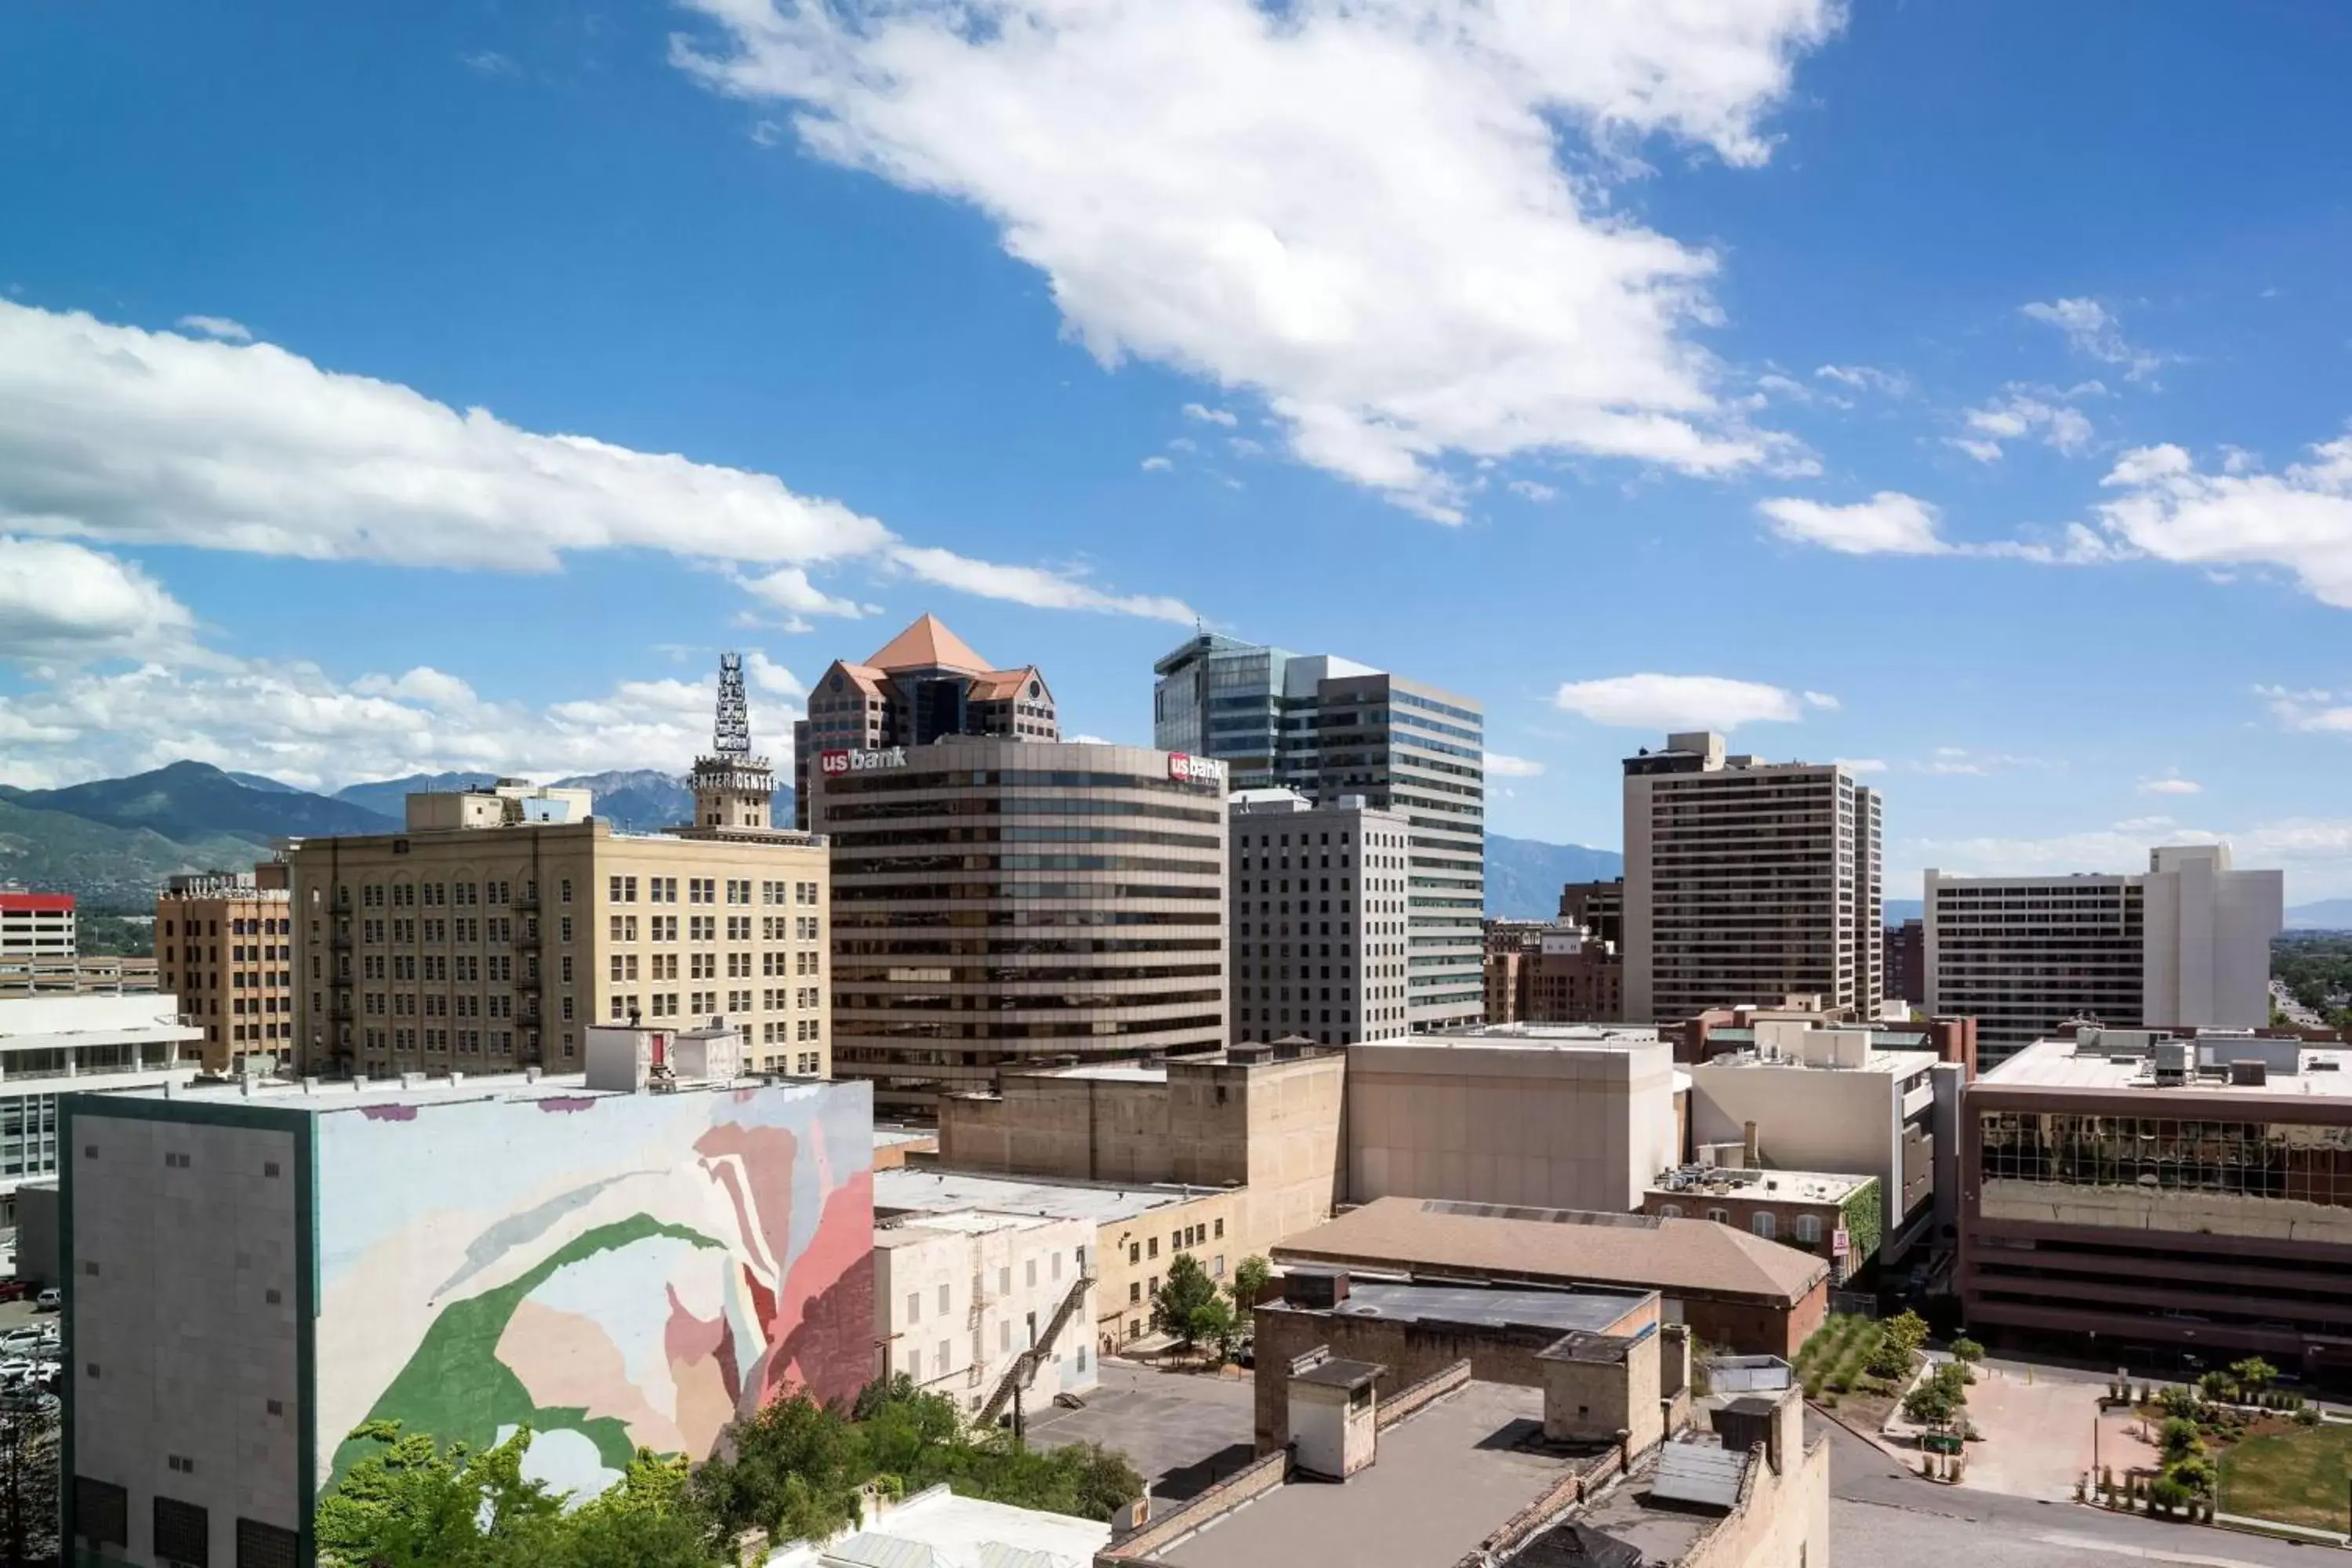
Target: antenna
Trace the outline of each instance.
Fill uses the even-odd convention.
[[[751,744],[740,653],[721,652],[713,741],[714,751],[720,755],[748,756]]]

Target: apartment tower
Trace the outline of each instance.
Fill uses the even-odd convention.
[[[2226,845],[2154,848],[2147,873],[2021,878],[1958,878],[1926,872],[1926,994],[1929,1014],[1970,1016],[1979,1019],[1980,1061],[1986,1070],[2072,1020],[2089,1020],[2113,1027],[2260,1029],[2270,1022],[2269,945],[2284,926],[2283,872],[2233,869]]]
[[[1879,798],[1840,764],[1768,763],[1748,755],[1727,755],[1721,735],[1693,731],[1670,735],[1664,748],[1624,760],[1624,1017],[1638,1022],[1685,1020],[1711,1007],[1772,1002],[1799,994],[1819,995],[1826,1005],[1873,1016],[1882,997],[1882,809]]]
[[[836,661],[824,671],[808,700],[808,718],[793,725],[795,825],[805,831],[810,826],[808,759],[820,752],[875,750],[927,744],[942,737],[969,735],[1052,742],[1060,738],[1054,698],[1036,666],[995,669],[934,616],[926,613],[863,663]]]
[[[1155,664],[1154,740],[1165,752],[1217,757],[1230,768],[1236,789],[1286,788],[1327,807],[1350,795],[1405,819],[1406,1023],[1414,1031],[1466,1026],[1483,1017],[1484,810],[1483,709],[1471,699],[1331,655],[1305,656],[1206,632],[1189,639]]]
[[[282,861],[270,861],[244,872],[223,871],[173,876],[156,900],[153,939],[160,989],[179,996],[181,1022],[205,1031],[200,1052],[205,1071],[215,1074],[275,1068],[293,1058],[296,1040],[289,868]]]
[[[742,1028],[749,1065],[766,1071],[820,1078],[830,1073],[826,972],[827,853],[821,838],[772,825],[773,770],[751,752],[740,657],[723,655],[714,748],[694,763],[695,821],[657,834],[623,833],[594,815],[589,792],[504,780],[487,789],[411,795],[405,832],[302,840],[289,850],[298,952],[295,1025],[306,1073],[483,1072],[538,1066],[557,1073],[583,1070],[583,1031],[590,1022],[730,1020]]]
[[[1232,1039],[1239,1042],[1299,1036],[1329,1047],[1407,1034],[1407,868],[1410,826],[1402,814],[1375,810],[1355,795],[1318,807],[1293,790],[1237,791],[1230,800],[1233,939]]]

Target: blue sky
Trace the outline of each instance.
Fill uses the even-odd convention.
[[[1618,759],[1673,722],[1733,724],[1738,749],[1862,763],[1885,790],[1895,896],[1926,863],[1969,870],[2128,868],[2161,839],[2225,835],[2245,863],[2285,865],[2291,901],[2352,892],[2352,817],[2339,783],[2352,740],[2351,247],[2352,15],[2331,4],[2202,7],[1734,0],[1684,7],[1297,0],[1273,17],[1237,0],[976,0],[961,36],[939,0],[806,12],[761,0],[594,8],[450,0],[401,6],[11,7],[0,39],[0,780],[52,784],[194,756],[324,785],[432,765],[541,772],[679,763],[701,736],[715,650],[753,649],[755,722],[782,745],[801,682],[930,608],[990,657],[1045,667],[1075,731],[1147,738],[1151,661],[1201,618],[1243,636],[1378,662],[1478,696],[1487,707],[1498,832],[1615,846]]]

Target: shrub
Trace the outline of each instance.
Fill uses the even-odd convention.
[[[1916,1312],[1906,1310],[1883,1325],[1883,1335],[1899,1343],[1906,1352],[1916,1352],[1928,1336],[1928,1324]]]
[[[2307,1427],[2319,1426],[2321,1419],[2320,1411],[2315,1406],[2305,1405],[2297,1408],[2294,1413],[2294,1419],[2298,1425]]]
[[[1963,1336],[1951,1342],[1950,1352],[1955,1360],[1966,1365],[1972,1365],[1982,1361],[1985,1354],[1985,1349],[1981,1343],[1969,1337]]]
[[[2199,1427],[2195,1422],[2177,1417],[2166,1419],[2159,1430],[2158,1446],[2168,1463],[2175,1463],[2202,1452],[2203,1445]]]

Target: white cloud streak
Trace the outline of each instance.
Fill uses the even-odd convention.
[[[1758,509],[1781,538],[1794,542],[1816,545],[1843,553],[1932,555],[1950,552],[1952,548],[1938,533],[1937,510],[1926,501],[1901,492],[1879,491],[1865,501],[1842,506],[1793,498],[1771,499],[1759,503]]]
[[[1484,754],[1485,770],[1489,776],[1503,777],[1536,777],[1546,773],[1546,764],[1538,761],[1508,754],[1488,752]]]
[[[245,342],[252,341],[253,333],[244,324],[230,318],[199,314],[183,315],[175,324],[180,328],[205,337],[226,342]]]
[[[1643,673],[1562,685],[1554,695],[1557,707],[1603,725],[1668,731],[1707,730],[1727,732],[1751,723],[1796,721],[1800,717],[1800,700],[1792,692],[1769,685],[1720,677]]]
[[[1613,211],[1607,185],[1637,172],[1633,148],[1651,135],[1751,167],[1770,154],[1762,121],[1789,93],[1795,62],[1843,20],[1832,0],[1704,0],[1565,5],[1454,0],[1309,0],[1279,9],[1244,0],[902,0],[859,5],[692,0],[716,33],[674,46],[677,63],[716,89],[757,102],[791,102],[802,143],[814,154],[979,209],[996,224],[1007,252],[1044,272],[1072,333],[1106,365],[1139,356],[1262,398],[1297,457],[1441,521],[1458,521],[1465,495],[1447,463],[1544,450],[1596,455],[1708,475],[1787,458],[1793,443],[1747,428],[1715,392],[1718,366],[1688,335],[1717,319],[1706,290],[1717,259]],[[1571,175],[1559,161],[1564,134],[1591,153]]]
[[[192,615],[161,585],[134,565],[69,542],[0,536],[0,658],[69,660],[165,653],[185,647],[194,629]]]
[[[2123,337],[2118,319],[2097,300],[2087,298],[2065,298],[2049,301],[2030,302],[2021,307],[2021,315],[2062,331],[2074,353],[2094,360],[2123,368],[2128,380],[2147,380],[2168,361],[2168,356],[2132,345]]]
[[[2273,475],[2254,471],[2241,453],[2218,474],[2200,470],[2188,451],[2172,444],[2126,452],[2103,482],[2115,497],[2095,508],[2100,522],[2115,542],[2131,552],[2178,563],[2213,568],[2263,567],[2287,571],[2312,595],[2332,606],[2352,608],[2352,433],[2311,447],[2311,459]]]

